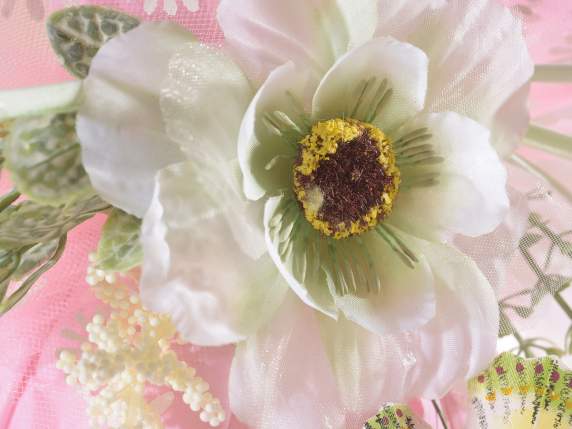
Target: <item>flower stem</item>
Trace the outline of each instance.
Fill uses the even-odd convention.
[[[572,65],[548,64],[540,64],[535,66],[534,74],[532,78],[533,81],[542,82],[561,83],[572,82]]]
[[[570,306],[558,291],[553,296],[556,301],[565,313],[566,313],[570,320],[572,320],[572,309]]]
[[[512,163],[521,167],[535,176],[547,182],[557,191],[571,202],[572,202],[572,193],[566,186],[561,183],[556,179],[544,171],[544,170],[528,160],[518,155],[513,154],[510,159]]]
[[[20,197],[21,194],[17,191],[16,190],[12,190],[12,191],[0,197],[0,212],[7,208],[9,206]]]
[[[567,158],[572,160],[572,136],[565,135],[543,127],[532,124],[529,128],[523,142],[525,145],[539,149],[555,155]]]
[[[438,415],[442,425],[443,429],[448,429],[448,424],[447,426],[446,420],[442,411],[437,401],[435,400],[433,400],[431,401],[435,410]]]

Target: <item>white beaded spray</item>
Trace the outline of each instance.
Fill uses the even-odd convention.
[[[196,370],[180,360],[171,348],[171,344],[181,344],[175,327],[168,316],[149,311],[143,307],[136,292],[120,280],[118,276],[95,269],[92,265],[94,258],[90,254],[90,263],[86,279],[99,299],[111,307],[110,315],[95,314],[86,327],[88,338],[81,345],[81,350],[62,350],[56,366],[67,374],[66,383],[76,385],[84,392],[88,402],[88,412],[92,428],[153,429],[163,428],[160,416],[170,405],[173,399],[172,393],[162,395],[151,402],[146,402],[144,395],[146,383],[160,386],[168,386],[175,391],[183,393],[182,399],[193,411],[198,412],[201,420],[213,427],[219,426],[225,419],[225,413],[219,401],[209,391],[209,384],[196,374]]]

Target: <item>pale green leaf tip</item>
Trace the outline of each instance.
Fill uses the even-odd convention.
[[[78,104],[81,91],[81,81],[71,81],[64,83],[35,87],[3,91],[0,92],[0,121],[5,121],[19,117],[40,115],[48,113],[69,112],[77,109]]]

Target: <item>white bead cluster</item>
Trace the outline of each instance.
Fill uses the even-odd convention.
[[[88,341],[83,342],[80,350],[63,350],[56,365],[67,374],[66,380],[68,384],[79,386],[86,395],[91,426],[95,428],[150,429],[162,428],[160,415],[168,406],[157,406],[158,401],[146,403],[144,396],[146,382],[159,386],[168,386],[175,391],[182,392],[184,401],[194,411],[199,412],[200,419],[215,428],[225,420],[225,413],[219,401],[209,391],[209,384],[196,374],[196,370],[180,360],[170,346],[180,342],[175,328],[168,316],[148,311],[141,304],[138,295],[125,284],[118,282],[115,275],[102,272],[89,266],[87,279],[97,297],[111,307],[110,315],[95,314],[86,327]]]

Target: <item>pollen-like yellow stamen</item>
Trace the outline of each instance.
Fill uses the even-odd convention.
[[[294,167],[294,191],[304,210],[305,216],[313,227],[328,236],[339,239],[362,233],[377,225],[379,221],[389,214],[399,187],[400,176],[391,142],[380,129],[370,124],[355,120],[339,118],[316,123],[312,128],[310,133],[299,142],[299,155]]]

